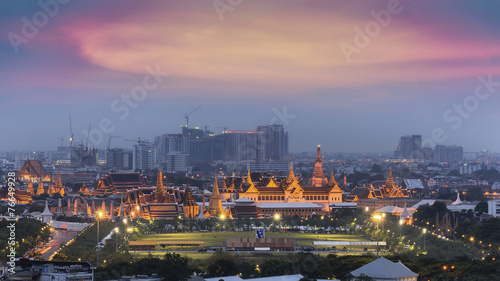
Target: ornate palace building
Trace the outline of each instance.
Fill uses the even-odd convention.
[[[26,190],[19,190],[16,195],[19,202],[30,202],[32,196],[41,195],[46,193],[50,195],[58,193],[63,196],[67,193],[62,183],[60,169],[58,169],[57,177],[47,173],[39,160],[31,159],[27,159],[17,174],[18,181],[22,184],[27,184]],[[37,184],[36,189],[35,184]]]
[[[259,178],[257,182],[253,181],[249,171],[245,181],[241,185],[239,194],[239,198],[247,198],[252,200],[257,203],[315,203],[323,206],[323,211],[329,211],[329,203],[342,203],[342,191],[335,180],[332,170],[329,181],[325,176],[323,171],[321,151],[318,145],[314,171],[307,185],[303,185],[303,180],[298,178],[294,173],[292,162],[287,178],[266,178],[268,179]],[[266,180],[267,184],[263,184]]]
[[[143,187],[147,187],[148,183],[147,178],[138,173],[109,173],[101,178],[97,184],[97,188],[93,191],[93,195],[101,196],[119,193],[126,193],[128,189]]]
[[[408,197],[412,197],[411,192],[407,189],[396,185],[393,178],[392,173],[392,168],[390,168],[388,178],[385,184],[380,185],[372,184],[368,187],[358,187],[354,188],[352,192],[346,197],[345,202],[355,202],[361,199],[371,199],[373,198],[378,199],[391,198]]]

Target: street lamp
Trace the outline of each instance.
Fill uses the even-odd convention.
[[[377,259],[379,256],[379,222],[382,218],[382,216],[380,215],[374,215],[374,217],[372,218],[376,219],[377,223],[377,236],[376,234],[377,238]]]
[[[99,237],[99,225],[100,219],[103,215],[103,212],[101,211],[98,212],[97,221],[97,240],[96,257],[97,261],[96,263],[96,267],[100,266],[99,265],[99,242],[100,244]]]
[[[223,232],[224,230],[224,225],[225,227],[224,223],[226,216],[223,214],[222,213],[219,217],[219,218],[221,222],[221,228]]]
[[[426,245],[425,241],[427,229],[425,228],[423,229],[424,243],[424,253],[426,249]]]
[[[115,236],[116,242],[116,252],[118,252],[118,237],[119,229],[118,227],[114,227],[116,228],[114,229],[116,234],[116,238]]]
[[[277,212],[274,216],[274,218],[277,222],[278,220],[280,224],[280,232],[282,228],[281,215],[278,213]]]
[[[404,222],[401,218],[399,221],[399,225],[400,235],[399,235],[401,239],[402,235],[402,226]]]

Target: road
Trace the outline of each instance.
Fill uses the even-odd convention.
[[[43,259],[47,260],[63,245],[78,235],[80,232],[75,231],[57,230],[53,230],[51,231],[52,237],[50,240],[40,252],[41,255]]]

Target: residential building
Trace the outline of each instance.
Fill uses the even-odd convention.
[[[112,149],[108,149],[107,152],[107,165],[106,165],[108,169],[112,169],[131,170],[133,167],[133,153],[132,151],[121,148],[116,148]]]
[[[144,171],[152,169],[156,163],[156,147],[153,145],[146,141],[139,141],[138,144],[134,145],[134,152],[132,169],[135,171],[137,170]]]
[[[449,163],[458,163],[463,162],[464,157],[463,156],[463,146],[452,145],[448,146],[444,145],[437,145],[434,149],[434,154],[433,161],[436,163],[440,163],[444,162]]]
[[[399,144],[394,153],[394,157],[400,159],[416,159],[418,160],[422,158],[422,135],[406,135],[401,137]]]

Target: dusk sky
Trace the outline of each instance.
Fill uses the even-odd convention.
[[[110,122],[111,134],[126,139],[149,139],[164,133],[178,133],[185,122],[184,114],[202,105],[190,118],[190,127],[208,125],[210,130],[220,133],[225,124],[231,130],[254,130],[258,125],[283,124],[290,134],[290,152],[313,151],[319,143],[326,152],[384,152],[394,150],[402,134],[420,134],[431,143],[463,145],[465,153],[487,149],[493,152],[500,151],[500,1],[331,1],[261,1],[257,0],[175,1],[95,1],[41,0],[47,7],[36,1],[0,1],[0,125],[2,129],[0,151],[21,150],[55,150],[63,137],[67,146],[70,134],[68,115],[72,115],[75,139],[83,141],[89,124],[97,131],[100,123]],[[130,147],[133,143],[113,138],[113,146]],[[108,133],[104,132],[104,141],[94,143],[101,148],[107,147]],[[121,99],[132,94],[138,98],[127,102]]]

